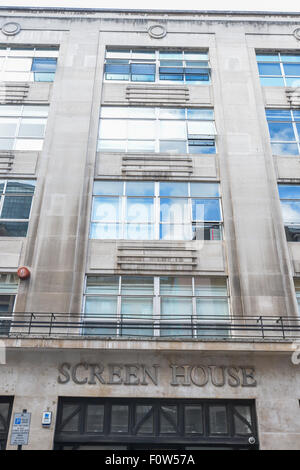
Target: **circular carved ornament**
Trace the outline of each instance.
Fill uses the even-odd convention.
[[[1,29],[4,34],[8,36],[12,36],[17,34],[20,32],[21,28],[21,26],[17,23],[13,22],[9,22],[9,23],[4,24]]]
[[[158,39],[165,37],[167,33],[167,31],[165,27],[161,25],[157,24],[149,27],[148,30],[149,35],[153,38]]]
[[[300,40],[300,28],[296,28],[298,29],[295,29],[293,33],[296,39]]]

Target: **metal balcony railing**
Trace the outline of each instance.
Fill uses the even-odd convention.
[[[152,316],[127,314],[118,317],[107,314],[79,314],[51,313],[0,313],[0,337],[60,337],[65,338],[69,337],[122,338],[129,337],[151,339],[165,338],[174,339],[198,339],[231,340],[238,339],[253,340],[257,339],[264,340],[289,340],[300,339],[300,319],[280,316],[256,316],[240,317],[208,316],[174,315]]]

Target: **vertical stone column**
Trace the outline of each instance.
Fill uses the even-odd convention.
[[[283,229],[277,192],[277,185],[273,162],[268,143],[268,136],[261,90],[253,62],[253,52],[247,47],[245,31],[236,24],[229,32],[220,27],[216,32],[216,62],[213,66],[214,99],[218,132],[221,184],[223,196],[225,237],[227,246],[229,275],[231,280],[233,313],[237,315],[295,315],[292,299],[293,289],[289,256]]]
[[[92,153],[88,151],[90,132],[97,133],[97,119],[92,117],[94,84],[99,32],[96,26],[84,29],[74,22],[71,30],[65,35],[65,41],[61,44],[58,65],[50,106],[43,152],[40,161],[36,192],[33,205],[28,236],[25,263],[30,267],[32,274],[25,293],[20,295],[16,311],[77,313],[81,311],[82,293],[82,285],[84,277],[89,214],[87,209],[92,186],[94,162],[89,160],[95,158],[96,148]]]

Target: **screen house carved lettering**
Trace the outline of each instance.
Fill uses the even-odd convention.
[[[163,369],[158,364],[150,365],[131,363],[109,363],[109,364],[81,362],[74,365],[66,362],[59,366],[57,382],[63,385],[72,382],[78,385],[122,385],[129,386],[134,385],[145,386],[150,385],[159,386],[162,381],[167,381],[173,387],[183,386],[206,387],[204,386],[222,387],[227,386],[235,388],[240,387],[257,387],[257,382],[256,377],[255,368],[251,366],[236,366],[202,365],[197,364],[193,365],[181,365],[171,364],[167,370]]]

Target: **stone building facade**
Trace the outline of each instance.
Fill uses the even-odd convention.
[[[30,413],[30,431],[24,450],[51,449],[294,449],[300,449],[300,340],[298,302],[300,275],[300,157],[300,14],[273,13],[179,12],[0,8],[0,184],[0,449],[15,450],[23,435],[16,436],[17,413]],[[43,413],[51,413],[51,421],[42,423]]]

